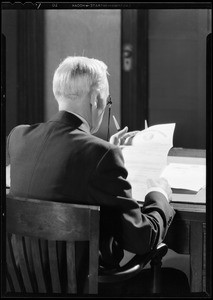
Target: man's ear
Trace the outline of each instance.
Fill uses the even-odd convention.
[[[98,104],[98,93],[100,93],[96,90],[93,90],[91,93],[91,95],[90,102],[93,108],[97,108]]]

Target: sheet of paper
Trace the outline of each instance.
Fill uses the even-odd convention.
[[[172,188],[190,190],[197,192],[206,185],[206,167],[205,165],[193,164],[171,163],[170,164],[166,166],[162,173],[160,177],[163,177],[167,179],[169,183]]]
[[[173,138],[175,126],[175,123],[170,123],[166,124],[163,124],[155,125],[148,127],[148,128],[138,132],[134,137],[132,141],[132,145],[135,146],[143,146],[147,145],[151,150],[155,150],[151,148],[161,145],[167,146],[171,148],[173,145]]]
[[[133,198],[139,201],[143,201],[147,190],[147,179],[151,178],[154,179],[158,179],[162,171],[167,164],[167,156],[169,151],[173,145],[173,136],[175,127],[175,123],[171,123],[169,124],[165,124],[155,125],[148,128],[136,134],[132,141],[132,145],[128,146],[123,146],[122,149],[125,165],[128,171],[128,175],[127,180],[131,183],[132,187],[132,194]]]
[[[206,203],[206,188],[203,188],[198,191],[199,192],[193,193],[173,193],[172,198],[172,202],[186,203],[195,204],[201,204]]]

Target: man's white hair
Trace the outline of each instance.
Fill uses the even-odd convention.
[[[106,82],[106,78],[108,74],[107,69],[107,65],[103,62],[99,60],[93,58],[89,58],[81,56],[69,56],[60,63],[54,74],[53,79],[53,92],[57,101],[61,98],[67,98],[80,97],[88,93],[94,88],[98,90],[104,89]]]

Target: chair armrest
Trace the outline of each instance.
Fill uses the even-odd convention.
[[[161,243],[153,250],[146,254],[142,255],[135,255],[128,263],[121,267],[119,267],[115,269],[105,269],[100,267],[99,271],[99,275],[98,278],[99,282],[105,283],[116,282],[126,280],[136,275],[151,261],[161,261],[161,260],[166,254],[168,250],[168,246],[166,244],[162,243]]]

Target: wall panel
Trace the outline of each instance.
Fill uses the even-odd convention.
[[[45,49],[46,63],[45,67],[46,73],[45,78],[46,84],[45,97],[46,101],[45,114],[45,119],[51,118],[50,117],[57,112],[57,105],[52,92],[52,79],[54,72],[58,65],[65,57],[75,55],[84,55],[102,60],[108,65],[108,69],[110,74],[109,79],[110,91],[113,103],[112,108],[112,112],[120,123],[120,37],[120,10],[110,10],[106,9],[94,10],[83,10],[45,10],[45,27],[46,45]],[[107,132],[107,111],[106,111],[102,125],[97,135],[103,138],[106,138]],[[113,122],[111,124],[111,134],[116,131]]]

